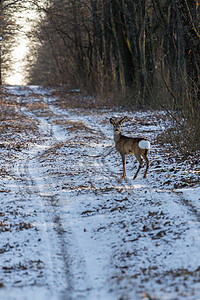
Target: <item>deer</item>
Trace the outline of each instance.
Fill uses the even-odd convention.
[[[127,120],[127,117],[124,117],[118,121],[116,121],[112,118],[110,118],[110,122],[113,126],[115,149],[121,154],[123,166],[123,174],[122,179],[126,179],[126,155],[134,155],[138,162],[139,162],[139,166],[133,178],[134,179],[136,179],[139,172],[143,165],[143,161],[142,159],[143,157],[146,163],[146,167],[143,178],[146,178],[148,169],[149,167],[149,161],[147,157],[148,151],[150,148],[150,143],[147,138],[139,137],[128,137],[121,134],[121,126],[123,122]]]

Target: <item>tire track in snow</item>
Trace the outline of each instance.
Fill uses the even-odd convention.
[[[39,164],[37,161],[39,156],[43,154],[40,150],[37,154],[37,149],[32,157],[29,155],[26,159],[22,158],[15,166],[15,174],[20,178],[19,189],[20,192],[23,196],[24,200],[29,201],[34,201],[34,207],[39,207],[40,223],[34,225],[40,229],[41,229],[42,235],[42,241],[46,246],[45,253],[48,257],[47,256],[48,268],[47,273],[48,282],[45,283],[51,287],[56,287],[60,294],[62,295],[64,300],[67,292],[69,294],[72,289],[71,276],[69,272],[70,269],[67,263],[67,256],[66,251],[67,247],[59,247],[64,244],[62,236],[64,231],[60,222],[58,222],[59,218],[59,211],[57,211],[56,203],[57,203],[56,195],[47,194],[45,190],[43,191],[45,184],[42,180],[42,176],[39,173]],[[46,213],[46,209],[49,204],[53,209],[52,213],[53,217],[53,225],[52,222],[52,216]],[[65,270],[65,274],[63,274],[62,269],[62,265],[64,261],[63,270]],[[61,236],[61,243],[56,242]],[[44,152],[47,152],[46,146]],[[61,262],[60,257],[63,257]],[[33,165],[36,164],[36,167]]]
[[[66,140],[66,136],[61,135],[59,130],[53,125],[42,117],[39,117],[30,112],[23,111],[24,114],[38,121],[41,133],[45,137],[46,142],[38,147],[33,148],[27,155],[23,153],[23,156],[14,167],[14,174],[19,179],[18,186],[20,193],[24,200],[34,201],[37,200],[34,206],[39,206],[42,213],[42,224],[35,224],[41,228],[44,242],[47,247],[48,263],[49,267],[48,272],[48,280],[50,284],[46,283],[51,287],[56,287],[60,295],[59,299],[66,299],[71,299],[72,295],[76,294],[80,292],[75,281],[79,282],[79,287],[83,293],[83,291],[88,292],[90,289],[85,271],[84,261],[79,252],[79,269],[82,269],[82,278],[74,278],[74,276],[71,272],[73,259],[68,251],[69,247],[74,248],[75,252],[76,245],[72,241],[74,240],[73,233],[69,225],[64,228],[60,217],[61,211],[59,207],[59,200],[56,194],[52,195],[53,191],[52,190],[53,184],[46,184],[39,158],[51,152],[55,148],[62,147],[64,143],[70,142],[70,139]],[[46,210],[48,206],[52,207],[51,216],[49,214],[46,220],[47,215]],[[61,269],[65,270],[64,275]],[[70,252],[74,252],[71,249]]]
[[[70,300],[76,294],[85,292],[87,293],[90,289],[90,285],[88,282],[88,278],[85,268],[84,258],[82,257],[81,253],[74,242],[75,238],[73,235],[73,231],[70,227],[68,223],[67,227],[64,221],[65,227],[63,227],[63,221],[61,217],[62,213],[62,206],[60,206],[60,201],[56,195],[52,195],[54,188],[54,183],[50,182],[46,183],[42,169],[39,162],[40,158],[49,153],[55,148],[57,149],[65,144],[70,142],[72,138],[66,140],[66,136],[61,135],[56,126],[40,117],[35,117],[34,114],[30,114],[40,123],[41,132],[44,135],[49,135],[49,139],[48,146],[44,145],[44,150],[36,150],[36,153],[23,162],[19,169],[20,175],[23,175],[24,184],[27,192],[31,195],[33,190],[35,194],[39,197],[42,210],[46,210],[46,204],[52,207],[52,214],[51,219],[53,222],[52,228],[56,234],[58,242],[57,245],[53,244],[53,247],[49,247],[54,272],[54,282],[56,286],[56,281],[63,282],[62,295],[63,293],[63,299],[66,299],[66,292]],[[60,272],[60,267],[56,265],[56,258],[54,252],[61,257],[64,264],[65,276],[65,281],[61,273],[61,279],[55,278]],[[81,274],[74,275],[72,271],[73,257],[71,257],[71,252],[77,253],[76,260]],[[52,231],[47,229],[47,235],[52,235]],[[45,220],[47,228],[50,220]],[[51,238],[50,245],[53,243]],[[68,251],[70,248],[70,254]]]
[[[52,112],[55,115],[67,118],[72,121],[74,121],[74,119],[84,121],[85,126],[93,132],[94,132],[94,127],[103,141],[107,140],[107,137],[103,130],[101,129],[101,125],[99,125],[96,123],[92,123],[91,121],[85,122],[86,118],[85,116],[84,119],[77,115],[74,115],[71,113],[66,114],[64,111],[57,108],[51,104],[49,103],[48,98],[45,98],[45,103],[48,104],[49,108]],[[109,154],[113,151],[112,150],[109,146],[109,149],[105,151],[104,149],[99,153],[93,156],[92,157],[97,160],[100,158],[101,163],[99,163],[99,168],[102,162],[104,167],[103,169],[101,166],[102,172],[104,168],[105,169],[110,173],[109,175],[104,171],[106,177],[108,178],[112,178],[118,179],[118,178],[112,171],[109,167],[109,165],[105,163],[105,157],[111,155]]]
[[[187,207],[187,208],[190,213],[191,214],[195,217],[198,222],[200,222],[200,212],[198,208],[187,199],[184,197],[182,193],[174,191],[174,193],[177,197],[178,195],[178,201],[182,206]]]

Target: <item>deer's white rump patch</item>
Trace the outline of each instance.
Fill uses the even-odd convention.
[[[138,145],[140,149],[148,149],[146,150],[150,149],[150,142],[146,140],[141,140]]]

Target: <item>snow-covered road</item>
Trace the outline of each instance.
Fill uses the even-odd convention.
[[[32,131],[26,125],[20,130],[13,130],[12,146],[7,147],[10,138],[4,132],[0,152],[2,179],[0,197],[1,204],[0,287],[0,299],[10,300],[55,299],[117,300],[162,299],[200,299],[200,190],[198,186],[179,189],[172,188],[173,181],[187,176],[184,165],[182,170],[172,158],[170,164],[162,150],[156,146],[155,138],[162,128],[162,124],[152,112],[116,112],[106,109],[61,109],[57,103],[50,90],[36,87],[7,87],[8,99],[16,102],[16,115],[20,116],[23,122],[33,123],[36,131]],[[136,181],[133,177],[137,163],[133,157],[128,157],[127,180],[121,180],[122,166],[120,158],[114,148],[112,128],[109,123],[109,118],[114,115],[120,116],[127,114],[130,121],[121,129],[131,135],[144,135],[152,140],[152,148],[149,155],[150,167],[146,180],[142,179],[143,168]],[[17,143],[17,139],[25,142],[26,146]]]

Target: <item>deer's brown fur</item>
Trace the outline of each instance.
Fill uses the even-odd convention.
[[[143,178],[146,178],[147,173],[149,166],[149,161],[147,157],[148,151],[150,147],[150,143],[147,139],[140,137],[138,138],[128,137],[121,134],[121,125],[126,119],[126,117],[122,118],[118,122],[111,118],[110,117],[110,122],[113,126],[114,136],[115,147],[117,151],[121,154],[123,166],[123,174],[122,178],[126,179],[126,155],[129,154],[134,155],[138,161],[139,162],[139,166],[134,176],[134,179],[136,179],[139,172],[142,166],[142,159],[143,157],[146,163],[146,167]]]

